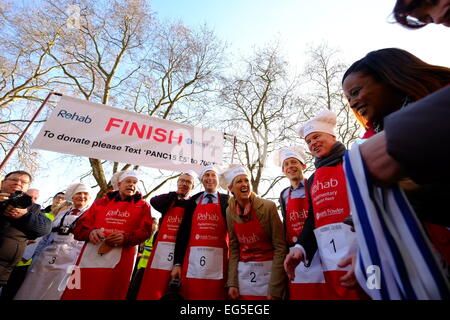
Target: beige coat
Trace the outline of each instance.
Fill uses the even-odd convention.
[[[274,254],[271,277],[269,284],[269,293],[276,298],[283,298],[287,287],[287,278],[283,265],[284,259],[288,251],[283,227],[275,203],[271,201],[263,199],[252,194],[251,200],[255,213],[263,229],[271,240],[274,248]],[[237,237],[234,230],[234,226],[233,222],[241,223],[250,221],[241,219],[235,212],[235,200],[232,196],[229,201],[229,205],[226,212],[229,235],[229,251],[230,249],[228,277],[227,287],[239,287],[238,280],[239,244]]]

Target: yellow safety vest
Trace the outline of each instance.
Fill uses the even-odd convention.
[[[149,258],[152,252],[153,242],[153,236],[152,236],[144,242],[144,249],[138,263],[137,269],[146,268]]]
[[[55,218],[55,217],[51,211],[49,212],[48,212],[44,214],[47,218],[53,222]]]

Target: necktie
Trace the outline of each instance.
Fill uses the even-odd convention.
[[[70,214],[73,215],[77,215],[80,211],[80,210],[75,208],[73,209],[72,209]]]
[[[208,200],[207,204],[213,203],[213,195],[211,194],[206,194],[206,197]]]

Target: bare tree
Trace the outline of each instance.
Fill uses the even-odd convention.
[[[292,144],[291,133],[296,124],[297,110],[296,88],[298,84],[298,78],[288,76],[288,65],[282,56],[278,44],[274,44],[255,51],[252,57],[244,63],[247,66],[226,81],[220,96],[220,103],[228,109],[226,121],[228,125],[227,131],[236,133],[237,138],[236,153],[239,162],[248,167],[251,174],[251,181],[253,192],[266,194],[273,186],[272,182],[266,191],[260,192],[260,184],[263,178],[267,157],[275,150],[284,144]],[[279,181],[281,175],[274,180]]]
[[[338,122],[337,126],[338,140],[342,142],[348,147],[358,136],[359,127],[355,118],[349,108],[343,94],[341,82],[343,74],[348,67],[340,61],[338,48],[330,48],[325,42],[318,45],[312,45],[308,48],[307,53],[309,59],[305,67],[304,77],[309,81],[308,86],[307,103],[308,107],[304,110],[305,120],[317,114],[319,110],[326,109],[334,111],[338,116]]]
[[[120,96],[120,90],[141,66],[136,57],[143,53],[147,35],[145,29],[150,23],[150,10],[145,1],[136,0],[130,1],[79,1],[74,4],[70,1],[61,0],[57,1],[46,1],[45,5],[39,9],[48,21],[57,21],[56,23],[64,26],[64,36],[62,41],[58,42],[49,54],[55,63],[60,67],[64,80],[59,83],[70,93],[76,95],[81,95],[87,100],[98,102],[105,104],[117,102]],[[108,190],[108,184],[101,160],[95,159],[89,159],[93,175],[100,188],[100,195]]]
[[[0,113],[1,117],[0,126],[0,148],[4,154],[11,149],[24,127],[37,109],[39,104],[61,79],[57,72],[58,66],[50,57],[50,52],[61,38],[60,26],[53,23],[49,25],[36,8],[29,8],[25,9],[16,3],[0,1],[0,40],[2,44],[2,50],[0,54]],[[11,162],[32,172],[38,167],[37,154],[30,149],[30,137],[25,137]]]
[[[76,2],[75,10],[63,10],[73,4],[66,0],[46,1],[45,12],[48,18],[69,22],[71,26],[66,28],[63,40],[56,45],[49,55],[58,65],[65,80],[61,82],[62,87],[69,88],[71,94],[83,96],[87,100],[114,105],[120,105],[130,110],[166,118],[174,112],[176,104],[196,98],[211,90],[220,67],[220,60],[223,48],[210,30],[203,28],[197,32],[191,30],[179,23],[173,24],[162,24],[154,18],[149,6],[145,0],[83,1]],[[132,165],[115,163],[111,165],[91,158],[90,163],[92,174],[101,190],[99,196],[106,192],[110,187],[105,170],[117,171],[132,168]],[[183,115],[180,111],[179,118],[183,119]]]
[[[203,26],[198,30],[192,30],[179,23],[172,23],[160,24],[156,27],[152,49],[145,61],[145,67],[141,84],[138,89],[144,99],[143,104],[139,107],[135,105],[135,111],[153,116],[158,116],[166,120],[173,110],[175,105],[183,101],[191,103],[202,101],[207,93],[214,91],[222,68],[223,55],[225,47],[207,27]]]
[[[21,120],[29,118],[30,108],[24,108],[20,113],[17,109],[13,112],[10,108],[6,108],[0,111],[1,119],[9,119],[7,120],[0,120],[0,153],[8,153],[19,137],[22,133],[24,123],[28,122],[28,120]],[[36,152],[30,149],[31,141],[30,136],[25,136],[19,145],[10,161],[6,165],[3,169],[4,173],[20,168],[27,171],[33,175],[37,170],[39,166],[39,154]]]
[[[32,9],[24,13],[21,7],[9,6],[3,2],[0,2],[0,7],[5,8],[0,11],[1,25],[0,40],[2,44],[2,51],[0,54],[0,110],[9,106],[14,102],[22,100],[29,101],[42,101],[43,91],[50,91],[53,85],[59,78],[52,72],[59,67],[50,59],[49,54],[61,36],[59,28],[54,25],[50,27],[36,9]]]
[[[304,83],[301,96],[305,102],[300,123],[303,123],[316,115],[321,110],[326,109],[334,111],[337,115],[337,126],[336,131],[338,140],[348,147],[358,138],[360,128],[348,105],[343,95],[341,83],[342,77],[347,67],[340,59],[340,51],[336,48],[330,48],[325,42],[317,45],[312,44],[306,51],[307,57],[303,75]],[[305,172],[311,172],[315,170],[313,157],[308,152],[307,163],[307,168]]]
[[[308,59],[301,78],[288,75],[289,66],[280,53],[279,47],[275,44],[256,51],[252,58],[244,62],[246,67],[226,81],[218,102],[226,107],[229,111],[224,119],[227,124],[226,131],[234,133],[238,137],[234,152],[239,162],[248,167],[251,173],[251,182],[254,191],[273,199],[277,198],[276,192],[284,176],[280,173],[268,172],[265,165],[269,155],[282,146],[297,144],[305,144],[297,135],[297,128],[325,108],[336,112],[338,116],[338,122],[337,129],[338,139],[348,146],[357,137],[359,127],[349,108],[343,96],[340,81],[346,67],[340,61],[337,49],[330,48],[325,44],[310,47],[307,52]],[[314,162],[310,154],[307,160],[308,167],[307,171],[313,171]],[[227,150],[226,154],[229,162],[233,161],[230,155],[233,151]]]

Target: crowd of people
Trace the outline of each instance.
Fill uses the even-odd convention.
[[[415,239],[426,264],[433,264],[435,287],[419,284],[420,279],[406,277],[411,272],[411,261],[399,250],[401,241],[388,225],[382,235],[372,235],[364,224],[389,224],[387,216],[372,218],[365,208],[379,207],[376,197],[362,198],[354,186],[347,148],[336,138],[337,115],[329,110],[323,110],[306,122],[299,125],[298,133],[314,159],[315,172],[307,179],[302,175],[307,165],[305,151],[300,145],[285,146],[272,154],[275,162],[290,183],[281,192],[278,203],[260,197],[253,192],[250,174],[245,166],[231,165],[225,170],[213,165],[204,167],[200,172],[182,172],[178,178],[176,191],[154,196],[148,204],[137,189],[139,172],[131,170],[117,172],[111,178],[112,190],[91,204],[91,187],[77,182],[54,196],[52,204],[42,210],[36,203],[39,194],[37,189],[31,189],[32,175],[20,170],[7,173],[1,183],[0,198],[0,286],[2,299],[31,300],[148,300],[172,299],[205,300],[364,300],[384,298],[405,299],[449,299],[450,224],[445,205],[450,189],[445,161],[433,161],[432,171],[428,166],[432,158],[419,156],[425,154],[446,157],[449,153],[448,143],[438,142],[439,136],[446,141],[449,136],[450,68],[428,64],[407,51],[395,48],[388,48],[370,52],[347,69],[342,80],[342,88],[351,109],[365,130],[363,143],[354,147],[364,164],[364,177],[378,184],[378,194],[388,195],[393,185],[400,187],[396,200],[408,204],[395,209],[401,212],[412,210],[414,217],[407,225],[424,236],[423,241]],[[398,0],[393,14],[398,22],[410,28],[420,28],[429,23],[441,23],[450,28],[450,4],[449,0],[429,1]],[[380,278],[373,287],[359,277],[366,253],[380,260]],[[378,237],[391,245],[385,257],[379,257],[379,247]],[[191,195],[198,178],[204,191]],[[151,207],[162,215],[158,222],[152,217]],[[393,272],[383,269],[384,263],[394,265]],[[388,283],[390,275],[397,284]],[[219,186],[228,193],[219,193]],[[411,126],[416,134],[411,136]]]

